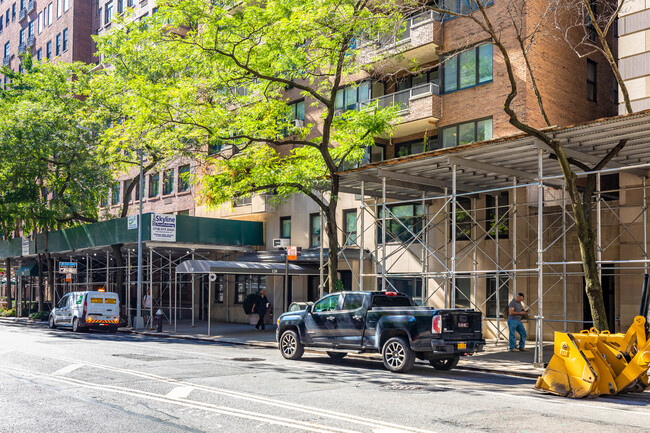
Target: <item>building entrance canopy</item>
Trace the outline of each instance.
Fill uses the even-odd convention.
[[[176,274],[200,274],[205,273],[228,274],[267,275],[284,275],[285,271],[285,263],[266,263],[234,261],[187,260],[181,263],[176,268]],[[288,275],[320,275],[318,267],[314,266],[309,266],[288,264]]]

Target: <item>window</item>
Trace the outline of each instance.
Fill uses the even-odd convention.
[[[64,0],[64,7],[63,5],[64,12],[69,10],[69,0]]]
[[[341,295],[339,294],[335,294],[326,297],[314,304],[312,311],[317,313],[320,312],[333,311],[337,310],[338,303]]]
[[[7,41],[4,46],[4,57],[5,59],[9,57],[10,55],[10,43],[11,42]]]
[[[46,57],[47,59],[51,59],[52,55],[52,42],[51,40],[46,43]]]
[[[363,294],[355,293],[350,293],[345,295],[343,306],[343,310],[355,310],[363,307],[365,297]]]
[[[20,0],[20,8],[19,8],[21,11],[25,9],[25,0]]]
[[[463,14],[467,14],[472,12],[478,10],[475,0],[443,0],[439,2],[442,3],[442,9],[452,12]],[[481,0],[481,4],[486,7],[493,4],[495,0]],[[449,20],[455,18],[455,15],[446,14],[444,18],[445,20]]]
[[[104,24],[107,25],[111,22],[112,18],[113,10],[113,3],[114,2],[110,1],[106,3],[105,8]]]
[[[100,1],[101,0],[96,0],[96,5],[97,15],[99,16],[101,12],[101,8],[99,7]]]
[[[132,0],[127,0],[127,6],[129,7],[133,7],[134,3],[134,1]]]
[[[344,111],[357,109],[359,103],[363,103],[371,99],[371,83],[366,81],[355,85],[348,86],[338,90],[335,99],[335,109],[337,110]]]
[[[117,2],[117,10],[118,14],[122,14],[124,10],[124,0],[116,0]]]
[[[454,308],[471,308],[471,278],[469,275],[457,274],[455,282],[456,282],[455,295],[455,304]]]
[[[304,121],[305,117],[305,105],[304,101],[299,101],[288,105],[290,106],[289,107],[290,111],[290,120],[299,120]]]
[[[164,171],[163,176],[163,195],[173,194],[174,190],[174,169],[169,169]]]
[[[495,224],[498,219],[499,237],[507,239],[509,236],[509,191],[503,191],[497,197],[489,195],[486,196],[486,229],[488,233],[492,238],[496,238]]]
[[[149,175],[149,197],[155,197],[159,195],[159,182],[160,178],[159,173],[156,173]]]
[[[214,298],[216,303],[220,304],[224,302],[224,295],[226,287],[226,285],[224,275],[217,275],[217,278],[214,283],[215,291],[215,296]]]
[[[3,30],[4,26],[4,22],[1,15],[0,16],[0,34]]]
[[[254,275],[236,275],[235,280],[235,303],[242,304],[247,296],[250,294],[255,294],[262,290],[266,290],[266,276]]]
[[[492,81],[492,45],[486,44],[473,49],[451,57],[444,59],[443,68],[443,86],[444,92],[450,92],[470,87],[487,82]]]
[[[499,279],[500,283],[498,289],[498,306],[497,303],[497,286],[496,282],[497,280],[496,275],[486,277],[486,311],[485,313],[487,318],[495,318],[501,315],[501,313],[509,303],[510,294],[509,279],[507,275],[499,274]]]
[[[471,231],[473,223],[471,217],[472,200],[467,197],[457,197],[456,212],[456,239],[460,241],[465,240],[471,240]]]
[[[400,157],[417,154],[429,151],[435,149],[439,148],[438,139],[437,135],[430,137],[425,137],[421,139],[404,142],[395,144],[395,156]]]
[[[39,48],[37,51],[37,56],[36,56],[38,61],[41,61],[42,59],[42,48]]]
[[[587,61],[587,99],[593,102],[597,102],[597,63],[589,59]]]
[[[417,235],[422,228],[422,204],[405,204],[399,205],[388,206],[389,212],[386,216],[386,242],[410,242],[413,238],[412,233]],[[382,225],[383,209],[379,207],[378,215],[379,217],[377,225],[377,237],[382,243]]]
[[[62,0],[57,0],[57,18],[61,17],[63,11],[62,4]]]
[[[387,278],[386,286],[388,291],[393,289],[399,292],[407,295],[414,301],[416,305],[421,305],[423,301],[422,292],[422,278]],[[404,306],[405,298],[399,298],[402,302],[398,304],[394,304],[389,301],[383,305],[386,306]],[[381,280],[378,280],[378,284],[381,284]],[[388,297],[392,299],[397,299],[394,297]]]
[[[121,189],[120,186],[121,186],[119,182],[117,182],[117,183],[113,185],[111,192],[111,205],[116,205],[120,203],[120,193]]]
[[[13,3],[12,8],[12,21],[15,21],[16,17],[16,3]]]
[[[411,89],[422,85],[428,83],[432,83],[437,84],[439,80],[439,71],[437,67],[429,71],[423,72],[415,76],[411,75],[402,78],[397,84],[396,92],[404,90]],[[429,89],[422,89],[422,94]],[[414,91],[415,96],[421,92]]]
[[[34,35],[34,22],[33,20],[29,22],[28,27],[28,38],[32,38]]]
[[[106,207],[108,204],[108,191],[106,194],[102,194],[100,197],[100,207]]]
[[[178,187],[178,192],[184,192],[190,189],[190,165],[184,165],[179,167],[178,172],[179,170]]]
[[[50,3],[47,8],[48,22],[48,26],[51,26],[53,21],[53,5],[54,4]]]
[[[309,237],[309,247],[319,247],[321,244],[321,217],[319,213],[310,214]]]
[[[6,12],[6,26],[9,26],[10,22],[10,12],[8,9]]]
[[[444,148],[467,144],[478,141],[488,140],[492,138],[492,118],[487,119],[477,120],[455,125],[453,125],[442,128],[441,138],[442,140],[442,147]]]
[[[67,51],[68,47],[68,28],[67,28],[63,30],[62,36],[63,42],[62,40],[63,52]]]
[[[59,33],[58,35],[57,33],[55,40],[56,40],[55,47],[55,55],[58,56],[60,55],[61,51],[61,33]]]
[[[290,215],[285,217],[281,217],[280,220],[280,238],[289,239],[291,239],[291,219]]]
[[[357,209],[349,209],[343,211],[343,215],[344,245],[354,245],[357,241]]]
[[[23,46],[25,43],[25,33],[26,29],[24,28],[19,31],[19,46]]]
[[[233,200],[233,207],[238,207],[247,206],[252,204],[252,198],[249,194],[248,196],[238,197]]]

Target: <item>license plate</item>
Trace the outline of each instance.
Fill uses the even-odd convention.
[[[466,343],[458,343],[457,347],[459,348],[457,349],[466,349],[467,347]]]
[[[461,327],[466,328],[468,327],[468,323],[461,323],[463,322],[457,324],[459,325],[457,326]]]

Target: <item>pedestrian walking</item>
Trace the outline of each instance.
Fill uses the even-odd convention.
[[[143,308],[142,309],[142,314],[145,318],[145,323],[149,322],[150,316],[150,311],[152,303],[152,299],[150,290],[149,289],[145,295],[144,295],[142,303]]]
[[[508,320],[507,320],[509,331],[509,349],[511,352],[516,350],[525,351],[525,342],[527,334],[522,322],[522,317],[529,312],[523,307],[522,303],[524,299],[524,293],[518,293],[516,297],[509,303]],[[516,333],[520,335],[518,349],[515,348],[516,338]]]
[[[255,327],[259,330],[265,331],[264,317],[266,312],[270,305],[266,296],[266,290],[261,290],[253,305],[252,310],[253,313],[257,313],[259,315],[259,319]]]

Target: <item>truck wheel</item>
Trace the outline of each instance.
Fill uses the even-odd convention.
[[[342,352],[338,352],[328,351],[326,352],[329,357],[333,359],[343,359],[347,354],[348,353]]]
[[[400,373],[411,370],[415,362],[415,354],[410,348],[408,343],[403,337],[392,337],[384,345],[382,351],[382,358],[384,366],[390,371]]]
[[[430,364],[437,370],[447,371],[453,369],[458,363],[460,358],[459,356],[456,356],[449,358],[433,359],[429,360]]]
[[[55,319],[53,314],[50,314],[49,319],[48,325],[50,329],[55,329],[56,327]]]
[[[287,359],[294,360],[298,360],[303,356],[304,350],[304,346],[299,340],[298,334],[292,330],[287,330],[282,333],[279,346],[283,357]]]
[[[72,331],[75,332],[80,332],[79,320],[76,316],[75,318],[74,316],[72,326]]]

